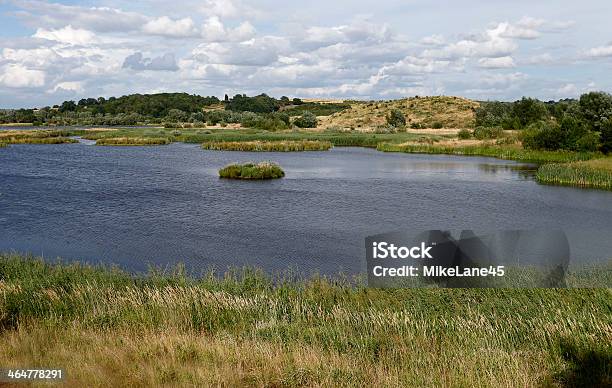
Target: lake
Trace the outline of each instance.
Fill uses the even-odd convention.
[[[102,147],[83,144],[51,145],[14,145],[0,150],[0,249],[93,262],[115,263],[131,271],[145,270],[149,264],[164,266],[182,262],[194,271],[238,265],[254,265],[273,272],[290,267],[302,272],[337,273],[341,271],[349,274],[361,271],[365,255],[364,238],[369,235],[399,230],[458,229],[500,230],[505,229],[560,228],[568,232],[574,260],[595,261],[610,253],[612,230],[612,192],[539,185],[533,179],[533,165],[488,158],[386,153],[360,148],[338,148],[325,152],[281,153],[249,153],[200,150],[199,145],[177,143],[158,147]],[[275,160],[285,169],[286,178],[261,182],[220,180],[216,171],[229,162]]]

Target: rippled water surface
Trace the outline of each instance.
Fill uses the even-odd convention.
[[[99,147],[82,144],[64,145],[16,145],[0,150],[0,250],[13,250],[94,262],[116,263],[130,270],[144,270],[148,264],[163,265],[184,262],[191,268],[225,267],[244,264],[260,266],[268,270],[281,270],[291,267],[307,272],[335,273],[339,271],[358,272],[363,264],[365,236],[389,231],[440,228],[523,229],[547,227],[582,231],[588,229],[591,236],[588,243],[576,236],[569,240],[573,247],[593,256],[600,255],[612,234],[612,192],[537,185],[533,180],[531,166],[488,158],[385,153],[359,148],[336,148],[328,152],[282,153],[254,153],[203,151],[197,145],[177,144],[160,147]],[[257,182],[219,180],[217,170],[230,161],[272,160],[281,164],[287,175],[281,180]]]

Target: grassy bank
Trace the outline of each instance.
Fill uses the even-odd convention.
[[[54,144],[75,143],[79,141],[67,137],[73,135],[70,131],[42,130],[15,131],[11,130],[7,131],[0,131],[0,143],[9,144]]]
[[[535,289],[531,290],[453,289],[407,289],[391,290],[369,289],[345,281],[314,278],[308,280],[278,279],[274,282],[256,270],[229,271],[223,276],[186,277],[182,271],[134,277],[120,271],[75,265],[51,265],[22,256],[0,255],[0,366],[60,366],[66,369],[69,384],[82,386],[115,385],[159,386],[166,385],[281,386],[407,386],[565,386],[609,384],[611,380],[612,298],[610,289]]]
[[[331,142],[327,141],[299,140],[297,141],[256,141],[234,142],[227,142],[223,141],[219,142],[206,142],[202,144],[202,149],[213,150],[236,151],[259,152],[267,152],[271,151],[282,152],[313,151],[322,151],[329,150],[332,146]]]
[[[261,162],[259,163],[231,164],[219,170],[219,174],[220,178],[250,180],[257,180],[276,179],[284,177],[285,174],[281,167],[276,164],[269,162]]]
[[[556,163],[543,165],[537,171],[536,178],[538,182],[546,184],[564,185],[584,187],[600,189],[612,190],[612,158],[603,158],[585,161],[561,164]]]
[[[96,141],[96,145],[103,146],[141,146],[162,145],[166,145],[172,142],[167,138],[161,138],[149,137],[145,138],[141,137],[113,137],[111,138],[101,138]]]
[[[601,155],[596,153],[580,153],[568,151],[543,151],[523,149],[520,145],[512,145],[508,146],[496,145],[451,146],[444,146],[432,144],[402,144],[380,143],[377,147],[378,151],[389,152],[422,153],[431,154],[444,154],[468,156],[482,156],[521,161],[539,163],[555,162],[560,163],[588,160]]]

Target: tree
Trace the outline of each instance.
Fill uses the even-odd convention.
[[[315,128],[317,125],[317,118],[314,114],[309,111],[305,111],[302,115],[294,120],[294,124],[299,127],[302,128]]]
[[[387,123],[391,126],[398,128],[404,127],[406,124],[406,120],[404,115],[402,111],[398,109],[393,109],[390,113],[386,118]]]
[[[60,107],[59,106],[59,111],[63,113],[63,112],[74,111],[77,109],[77,106],[75,102],[73,101],[64,101]]]
[[[518,121],[523,128],[530,124],[545,120],[548,118],[549,113],[546,105],[542,102],[536,99],[523,97],[521,100],[514,102],[512,113],[514,117],[518,119]]]
[[[612,97],[610,94],[603,92],[592,92],[581,95],[579,102],[581,114],[586,122],[590,125],[592,130],[599,131],[604,127],[605,123],[612,119]]]
[[[602,152],[606,153],[612,153],[612,119],[607,119],[601,126],[600,136],[601,148]]]

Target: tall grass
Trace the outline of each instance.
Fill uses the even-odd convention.
[[[285,174],[281,167],[274,163],[268,162],[262,162],[258,163],[231,164],[219,170],[219,178],[252,180],[257,180],[276,179],[284,177]]]
[[[548,184],[563,185],[585,187],[600,189],[612,190],[612,158],[609,158],[607,168],[603,167],[603,163],[588,163],[591,162],[597,162],[600,160],[595,160],[587,162],[580,162],[560,164],[547,164],[539,167],[536,176],[537,181],[541,183]]]
[[[71,131],[61,130],[10,130],[8,131],[0,131],[0,143],[11,144],[52,144],[75,143],[79,141],[66,137],[72,135]]]
[[[380,143],[377,147],[378,151],[389,152],[424,153],[431,154],[445,154],[471,156],[484,156],[521,161],[525,161],[537,163],[554,162],[571,162],[575,161],[588,160],[601,155],[597,153],[587,152],[582,153],[567,151],[549,151],[527,150],[517,146],[501,146],[485,145],[463,146],[455,146],[451,145],[447,146],[423,144],[402,144]]]
[[[166,145],[171,143],[170,139],[166,138],[154,137],[126,137],[112,138],[104,137],[100,138],[96,141],[96,145],[105,146],[138,146],[161,145]]]
[[[327,141],[306,140],[288,141],[290,140],[280,141],[257,141],[229,142],[222,141],[220,142],[206,142],[202,144],[202,149],[213,150],[238,151],[259,152],[273,151],[282,152],[311,151],[322,151],[329,150],[332,146],[331,142]]]
[[[137,276],[114,269],[92,267],[76,264],[51,264],[27,257],[0,253],[0,366],[61,366],[66,369],[69,384],[83,386],[115,385],[162,386],[172,385],[273,386],[403,386],[482,386],[501,387],[524,386],[604,386],[611,382],[612,301],[610,289],[407,289],[387,290],[366,288],[358,281],[314,277],[306,279],[283,277],[274,279],[257,270],[247,269],[193,278],[180,269]]]

